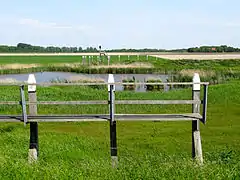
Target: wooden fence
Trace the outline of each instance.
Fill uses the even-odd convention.
[[[37,84],[34,75],[30,74],[28,79],[28,83],[24,84],[0,84],[7,86],[18,85],[20,88],[20,93],[21,101],[0,101],[0,105],[9,105],[20,104],[22,108],[22,115],[0,115],[0,122],[23,122],[25,125],[30,123],[30,134],[29,157],[29,162],[33,162],[37,160],[39,152],[38,134],[38,122],[55,122],[78,121],[109,121],[110,125],[110,151],[113,168],[117,165],[118,160],[117,155],[117,146],[116,121],[188,121],[192,121],[192,158],[196,160],[199,164],[203,163],[202,151],[199,125],[200,121],[205,124],[206,123],[207,107],[207,95],[208,83],[204,82],[200,82],[200,77],[196,72],[193,78],[193,82],[175,83],[145,83],[144,84],[155,85],[192,85],[192,100],[115,100],[115,84],[132,85],[142,84],[144,83],[115,83],[113,74],[109,75],[108,83],[47,83]],[[36,88],[38,86],[57,86],[69,86],[76,85],[80,86],[91,85],[104,85],[108,86],[108,100],[88,101],[37,101]],[[119,114],[115,113],[115,104],[147,104],[151,105],[180,104],[192,104],[192,112],[184,114]],[[38,115],[37,110],[37,105],[39,104],[50,105],[48,104],[57,105],[109,105],[109,114],[92,114],[48,115]],[[27,84],[28,87],[29,102],[25,101],[24,88]],[[202,84],[204,87],[204,93],[203,100],[200,99],[200,88]],[[200,105],[203,104],[202,112],[200,112]],[[27,104],[29,107],[29,114],[27,114]]]

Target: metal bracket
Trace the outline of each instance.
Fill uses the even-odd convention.
[[[202,121],[205,125],[206,124],[207,114],[207,104],[208,96],[207,98],[208,90],[208,85],[204,85],[204,91],[203,104],[202,117]]]
[[[24,90],[24,85],[21,85],[20,88],[20,93],[21,99],[20,103],[22,107],[22,114],[24,125],[25,127],[27,123],[27,119],[26,104]]]

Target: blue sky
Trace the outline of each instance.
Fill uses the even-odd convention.
[[[240,0],[154,0],[54,0],[41,0],[36,1],[28,0],[9,0],[0,2],[0,44],[15,45],[19,42],[25,42],[35,45],[50,46],[48,45],[61,46],[82,46],[80,47],[92,46],[97,47],[100,43],[105,49],[116,48],[165,48],[169,49],[178,48],[183,48],[204,45],[219,45],[223,44],[240,47],[240,12],[238,9],[240,6]]]

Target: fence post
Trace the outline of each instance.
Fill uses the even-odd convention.
[[[117,151],[117,147],[116,130],[116,122],[114,118],[115,104],[115,85],[111,84],[112,85],[108,85],[109,101],[110,120],[110,147],[111,157],[112,167],[117,167],[118,162]],[[114,78],[113,74],[109,74],[108,81],[108,83],[114,83]]]
[[[192,122],[192,158],[196,160],[198,164],[203,164],[202,149],[201,142],[200,131],[200,127],[199,120],[195,120],[193,121]],[[200,100],[200,84],[193,84],[192,96],[193,100]],[[200,113],[200,104],[193,104],[192,107],[192,112],[195,113]],[[200,83],[200,78],[198,73],[195,73],[193,77],[193,83]]]
[[[38,123],[36,122],[30,122],[30,143],[29,148],[28,161],[31,163],[37,160],[38,156]],[[36,85],[28,85],[28,89],[29,103],[36,103],[37,101],[36,89]],[[30,116],[34,116],[37,115],[37,104],[30,104],[29,107],[29,114]],[[30,74],[28,78],[28,82],[29,84],[36,83],[36,80],[34,74]]]

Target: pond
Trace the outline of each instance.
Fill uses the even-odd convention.
[[[35,75],[37,83],[44,83],[52,81],[52,80],[63,79],[69,80],[69,81],[77,79],[84,79],[101,80],[105,82],[107,82],[108,78],[108,74],[84,74],[65,72],[38,72],[36,73],[32,73]],[[145,80],[149,78],[154,79],[161,79],[163,83],[167,81],[168,75],[158,74],[114,74],[115,82],[121,82],[125,79],[132,79],[134,78],[136,82],[145,82]],[[0,81],[8,80],[15,81],[21,81],[19,82],[27,81],[28,77],[29,74],[9,74],[5,75],[0,75]],[[143,85],[141,85],[136,88],[136,91],[141,92],[145,92],[147,88]],[[116,85],[116,90],[119,91],[125,90],[123,89],[125,88],[121,85]],[[167,86],[164,87],[165,91],[169,90]]]

